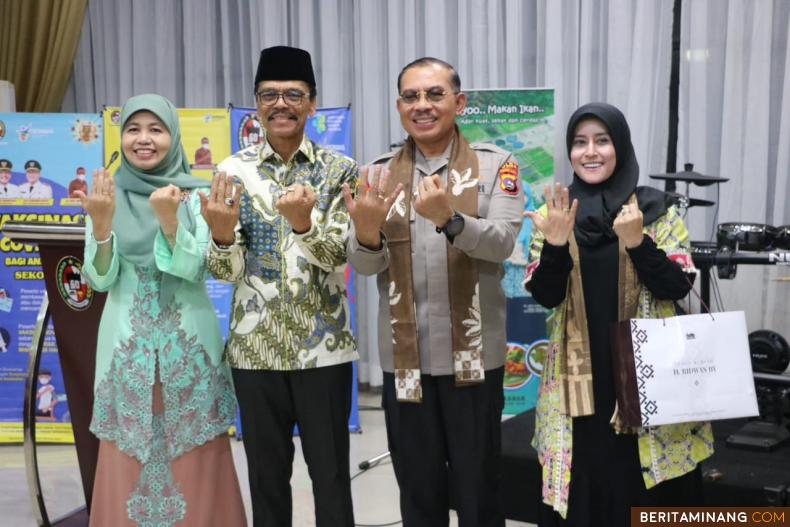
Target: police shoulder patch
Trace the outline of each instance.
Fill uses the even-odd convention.
[[[501,189],[508,194],[512,195],[516,195],[518,191],[519,168],[517,163],[513,162],[507,162],[501,166],[498,173],[499,177],[499,184]]]

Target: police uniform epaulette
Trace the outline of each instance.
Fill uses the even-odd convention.
[[[371,165],[380,164],[386,163],[387,161],[395,156],[400,149],[395,149],[382,154],[375,158],[370,162]]]
[[[505,155],[510,155],[510,152],[492,143],[482,142],[475,142],[470,144],[470,147],[474,150],[481,150],[488,151]]]

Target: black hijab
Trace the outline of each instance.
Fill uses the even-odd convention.
[[[569,158],[576,129],[580,122],[587,118],[595,117],[604,123],[612,139],[616,154],[616,164],[613,174],[605,181],[598,184],[587,184],[575,172],[569,189],[571,199],[575,198],[579,200],[574,232],[578,245],[592,246],[618,239],[612,227],[614,219],[631,195],[636,192],[639,207],[643,214],[643,222],[647,226],[666,212],[669,202],[669,195],[652,187],[637,187],[639,169],[631,139],[629,126],[622,112],[614,106],[604,103],[590,103],[582,106],[575,111],[569,120],[566,133],[566,144]]]

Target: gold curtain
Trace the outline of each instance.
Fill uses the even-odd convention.
[[[14,83],[17,112],[59,112],[72,70],[73,63],[81,32],[87,0],[0,0],[0,78]]]

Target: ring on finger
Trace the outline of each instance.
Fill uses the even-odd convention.
[[[234,202],[234,199],[230,197],[226,197],[224,200],[224,203],[229,206],[233,206]]]

